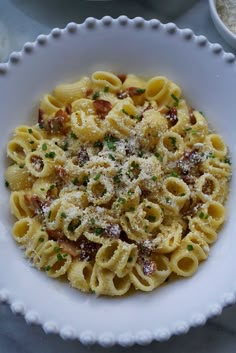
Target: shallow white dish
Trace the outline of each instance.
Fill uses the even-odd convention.
[[[28,323],[41,324],[46,333],[54,332],[60,334],[62,338],[78,339],[84,344],[91,344],[97,342],[103,346],[111,346],[116,343],[126,347],[135,343],[147,344],[154,340],[167,340],[171,335],[186,333],[191,326],[203,325],[208,318],[221,313],[223,307],[234,302],[236,293],[235,264],[236,239],[234,234],[236,223],[233,207],[236,199],[236,181],[232,179],[230,196],[227,204],[228,219],[217,241],[212,247],[209,259],[200,265],[198,272],[191,278],[180,280],[162,287],[150,293],[138,293],[133,296],[113,299],[84,294],[71,288],[67,284],[48,278],[45,274],[31,267],[14,241],[11,236],[12,221],[9,209],[9,192],[4,186],[3,178],[6,161],[5,146],[14,127],[24,122],[31,122],[30,118],[36,110],[38,102],[43,93],[48,91],[61,82],[74,80],[97,69],[102,69],[125,73],[134,73],[147,76],[158,74],[166,75],[182,87],[184,96],[195,108],[204,112],[212,126],[221,134],[229,146],[234,162],[236,151],[235,133],[236,129],[235,111],[236,67],[234,55],[224,53],[220,45],[209,43],[204,36],[196,37],[190,29],[180,30],[173,24],[162,25],[158,20],[145,21],[141,18],[130,20],[124,15],[115,20],[107,16],[100,20],[89,18],[82,25],[70,24],[63,30],[54,29],[49,36],[40,35],[35,43],[26,43],[22,51],[11,55],[8,64],[0,64],[0,97],[1,115],[0,166],[2,181],[0,189],[1,194],[0,205],[1,209],[0,220],[0,301],[8,301],[13,312],[23,314]]]
[[[225,24],[220,17],[217,11],[216,6],[216,0],[209,0],[210,13],[213,21],[219,33],[231,47],[236,48],[236,35],[230,31],[230,30]]]

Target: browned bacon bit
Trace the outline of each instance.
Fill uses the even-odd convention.
[[[151,256],[153,247],[152,242],[149,240],[145,240],[145,241],[138,244],[138,248],[139,256],[142,257],[147,257]]]
[[[97,252],[101,245],[100,244],[89,241],[87,238],[83,237],[79,239],[79,246],[80,252],[79,256],[80,260],[85,261],[90,261],[94,260]]]
[[[57,230],[52,230],[47,228],[46,231],[50,239],[56,240],[60,240],[59,241],[63,239],[64,241],[66,238],[62,230],[56,229]]]
[[[71,115],[72,113],[72,107],[71,103],[68,103],[66,106],[65,110],[67,114]]]
[[[193,202],[191,199],[189,202],[185,204],[181,211],[182,214],[184,218],[188,216],[192,216],[191,217],[195,215],[198,211],[201,208],[202,204],[199,200],[199,202]]]
[[[67,173],[65,168],[61,166],[57,166],[56,165],[55,170],[58,176],[62,179],[64,179],[66,177]]]
[[[212,180],[208,179],[207,178],[202,188],[202,192],[207,195],[211,195],[213,193],[214,189],[214,184]]]
[[[39,128],[43,129],[44,127],[44,121],[43,117],[44,113],[42,109],[40,108],[38,111],[38,124]]]
[[[60,239],[58,240],[59,246],[63,252],[68,254],[72,256],[73,257],[75,257],[79,255],[79,249],[77,244],[71,241],[67,240]]]
[[[191,185],[195,184],[195,178],[191,175],[182,175],[182,179],[187,185]]]
[[[87,89],[86,93],[86,97],[91,96],[93,94],[93,90],[94,89],[91,88]]]
[[[151,275],[156,271],[157,267],[156,263],[154,261],[150,260],[145,260],[143,264],[143,271],[144,275],[150,276]]]
[[[196,119],[193,113],[193,108],[191,108],[193,107],[189,108],[189,112],[190,124],[193,125],[196,123]]]
[[[125,79],[126,81],[127,75],[125,74],[118,74],[117,77],[122,81],[120,82],[124,83]]]
[[[112,108],[112,106],[110,102],[105,100],[100,99],[96,99],[98,100],[93,101],[93,105],[96,112],[98,116],[102,119],[104,119],[109,112]]]
[[[185,175],[189,173],[192,169],[194,167],[199,164],[202,160],[202,158],[198,151],[194,150],[190,151],[186,151],[181,159],[177,161],[176,166],[180,169],[181,173]]]
[[[32,155],[30,158],[30,162],[31,162],[34,168],[37,172],[41,172],[43,170],[44,166],[43,160],[40,156]]]
[[[48,200],[43,200],[37,195],[30,196],[26,195],[24,195],[24,198],[26,203],[31,210],[36,214],[43,214],[45,209],[50,205],[48,204],[50,204]]]
[[[176,124],[178,121],[177,109],[175,107],[171,107],[169,111],[167,112],[166,117],[170,123],[172,127],[173,126],[176,125]]]
[[[135,96],[139,96],[143,94],[144,92],[144,90],[140,89],[137,87],[128,87],[127,91],[129,96],[131,97]]]
[[[124,99],[128,97],[128,93],[125,91],[119,91],[117,94],[117,98],[120,99]]]
[[[79,152],[78,151],[77,160],[79,165],[82,166],[89,161],[89,156],[86,148],[82,146]]]
[[[104,236],[111,237],[109,238],[119,239],[121,231],[121,228],[119,224],[110,224],[106,226],[104,230]]]

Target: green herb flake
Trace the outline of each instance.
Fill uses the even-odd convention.
[[[104,139],[107,145],[108,149],[115,151],[116,149],[115,142],[119,141],[118,140],[117,138],[111,135],[106,135]]]
[[[138,157],[141,157],[142,158],[144,154],[142,150],[138,152]]]
[[[45,271],[48,272],[51,268],[52,267],[48,265],[45,267]]]
[[[191,131],[192,129],[192,127],[189,127],[184,130],[186,131]]]
[[[126,193],[130,196],[135,193],[133,191],[129,191]]]
[[[178,173],[174,171],[172,172],[171,172],[170,176],[177,178],[179,177]]]
[[[99,98],[100,94],[98,91],[94,93],[92,97],[93,100],[97,100],[95,99]]]
[[[136,88],[136,92],[139,94],[141,94],[145,93],[146,90],[141,88]]]
[[[166,203],[170,204],[171,203],[171,199],[168,197],[165,198]]]
[[[97,173],[94,178],[95,181],[99,180],[101,176],[101,173]]]
[[[39,242],[42,242],[40,243],[44,242],[45,239],[42,237],[40,237],[39,240]]]
[[[108,155],[111,160],[115,161],[115,157],[111,154]]]
[[[154,153],[154,154],[157,159],[161,162],[163,162],[163,157],[157,152]]]
[[[200,212],[199,214],[199,218],[203,219],[204,217],[204,212]]]
[[[119,203],[124,204],[126,201],[126,199],[121,197],[118,199],[118,201]]]
[[[87,186],[87,185],[89,181],[89,180],[88,176],[83,176],[83,186]]]
[[[150,215],[147,217],[148,221],[152,223],[156,221],[156,217],[152,215]]]
[[[78,139],[77,135],[75,133],[71,132],[70,136],[72,136],[70,137],[76,140]]]
[[[65,212],[62,212],[61,214],[61,218],[65,218],[63,219],[67,218],[67,216]]]
[[[187,247],[188,251],[193,251],[194,248],[193,247],[191,244],[188,244]]]
[[[48,214],[48,219],[50,219],[52,211],[50,210]]]
[[[19,167],[21,169],[25,168],[24,167],[24,164],[20,164]]]
[[[170,110],[172,108],[168,105],[165,105],[166,108]]]
[[[95,225],[95,219],[93,217],[90,221],[92,225]]]
[[[170,136],[169,135],[169,139],[172,145],[172,146],[176,148],[176,137]]]
[[[129,211],[130,210],[132,212],[136,211],[135,210],[135,207],[130,207]]]
[[[131,255],[128,259],[128,262],[132,262],[133,258]]]
[[[56,187],[53,183],[52,186],[51,184],[49,189],[52,190]]]
[[[101,235],[103,232],[103,228],[99,227],[96,227],[94,230],[95,234],[97,235]]]
[[[213,152],[209,152],[208,156],[206,157],[211,158],[215,158],[215,156]]]
[[[55,248],[54,246],[54,252],[58,253],[60,251],[60,247],[56,246]]]
[[[122,109],[122,112],[127,115],[129,115],[127,111],[124,109]]]
[[[57,259],[60,261],[64,260],[63,259],[63,257],[60,253],[58,254],[57,255]]]
[[[177,107],[179,104],[179,99],[172,93],[171,95],[172,99],[176,102],[174,102],[174,106]]]
[[[152,176],[152,179],[154,182],[157,181],[157,177],[156,176]]]
[[[206,219],[206,221],[209,217],[209,215],[207,214],[205,214],[204,219]]]
[[[232,164],[230,159],[228,158],[227,157],[224,161],[224,163],[226,163],[230,165]]]
[[[105,93],[109,92],[109,87],[107,86],[104,87],[104,92],[107,92]]]
[[[55,157],[56,153],[52,151],[50,152],[45,154],[45,157],[48,158],[54,159],[53,158]]]
[[[40,188],[41,191],[45,191],[45,189],[44,188]]]
[[[137,114],[135,117],[136,120],[141,121],[142,119],[142,114]]]
[[[181,197],[185,196],[185,193],[181,193],[180,195]]]
[[[42,148],[43,151],[46,151],[47,149],[47,144],[45,143],[43,143]]]
[[[68,255],[69,254],[65,253],[63,254],[63,258],[67,257]]]
[[[79,183],[79,180],[76,176],[76,178],[72,180],[72,182],[75,186],[76,185]]]
[[[115,175],[113,179],[115,184],[120,184],[121,182],[121,180],[119,176],[120,175],[116,175],[116,177]]]
[[[94,147],[97,147],[102,148],[103,146],[103,145],[102,141],[97,141],[94,143]]]
[[[31,135],[33,131],[31,128],[30,129],[29,127],[28,131]]]
[[[192,130],[191,134],[194,135],[198,134],[198,131],[194,130]]]
[[[204,117],[205,117],[204,113],[201,111],[199,111],[200,114]]]

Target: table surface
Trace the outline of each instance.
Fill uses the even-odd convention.
[[[21,49],[25,41],[33,41],[39,33],[47,33],[54,27],[62,28],[69,22],[73,21],[79,23],[89,16],[100,17],[107,15],[115,17],[125,14],[131,17],[141,16],[147,19],[157,18],[163,22],[174,22],[181,28],[189,27],[197,34],[203,34],[212,42],[219,42],[226,51],[236,53],[233,49],[229,47],[217,32],[211,20],[207,0],[182,0],[178,1],[170,0],[135,0],[105,1],[93,0],[88,1],[42,0],[1,0],[0,5],[0,62],[6,61],[10,53]],[[222,315],[208,321],[204,327],[191,329],[186,335],[173,337],[169,341],[161,343],[155,342],[146,347],[138,346],[125,349],[117,346],[110,349],[113,353],[134,351],[138,353],[144,352],[183,353],[191,351],[193,353],[234,353],[236,345],[236,304],[223,311]],[[88,348],[83,346],[77,341],[64,341],[57,335],[46,335],[40,327],[27,325],[22,317],[14,316],[7,305],[0,304],[0,353],[50,353],[54,352],[67,353],[94,351],[101,353],[105,351],[102,347],[96,346]]]

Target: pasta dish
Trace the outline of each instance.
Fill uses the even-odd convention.
[[[210,130],[204,113],[190,107],[182,96],[180,87],[164,76],[156,76],[146,80],[132,74],[118,75],[103,71],[96,71],[89,77],[83,77],[74,83],[58,85],[52,93],[44,95],[40,103],[37,123],[31,126],[21,125],[16,128],[7,146],[7,153],[13,163],[7,167],[5,174],[6,185],[11,191],[10,202],[11,212],[16,218],[12,232],[14,238],[24,250],[26,257],[30,259],[35,267],[44,271],[50,277],[66,277],[72,286],[84,292],[92,292],[98,295],[119,296],[129,292],[131,288],[143,291],[151,291],[168,280],[169,276],[192,276],[198,268],[200,262],[207,259],[211,244],[216,241],[218,230],[225,220],[225,207],[231,170],[227,147],[220,135]]]

